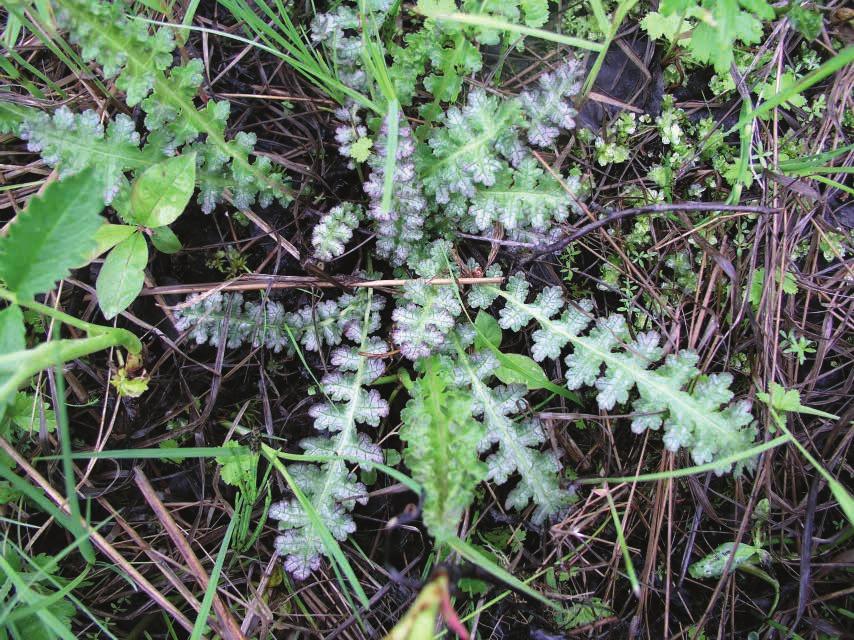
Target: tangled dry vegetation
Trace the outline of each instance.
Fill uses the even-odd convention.
[[[852,15],[842,2],[472,2],[139,2],[5,1],[0,100],[0,243],[0,380],[1,638],[428,638],[440,633],[485,638],[845,638],[854,624],[852,482],[854,320]],[[42,254],[19,249],[27,214],[93,198],[102,218],[90,231],[73,210]],[[48,355],[31,372],[29,355],[54,338],[93,340],[106,341],[72,357]],[[22,266],[71,252],[47,287],[30,286]],[[140,69],[132,50],[110,49],[115,27],[154,66]],[[78,250],[104,221],[115,225],[113,242]],[[166,221],[161,194],[172,198],[189,171],[188,193]],[[730,3],[742,31],[732,36],[719,20]],[[23,320],[20,345],[6,324],[14,311]]]

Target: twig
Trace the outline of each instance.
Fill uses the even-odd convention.
[[[97,547],[130,577],[136,585],[157,603],[177,622],[189,632],[193,631],[193,623],[154,586],[99,533],[92,528],[86,520],[80,519],[93,543]],[[0,437],[0,448],[20,466],[33,483],[40,487],[51,500],[66,514],[71,514],[65,498],[57,492],[51,484],[22,456],[4,438]]]
[[[140,295],[187,294],[197,292],[220,291],[248,291],[266,289],[284,289],[304,287],[331,288],[336,286],[334,282],[316,277],[306,276],[295,276],[255,275],[236,279],[226,283],[204,283],[155,287],[144,289]],[[502,284],[505,278],[497,277],[471,277],[454,279],[446,278],[435,278],[427,282],[433,285],[450,285],[456,283],[462,285]],[[388,279],[386,280],[371,280],[343,283],[352,288],[400,287],[412,281],[408,279]]]
[[[743,205],[734,205],[723,203],[708,203],[686,202],[685,203],[663,204],[655,204],[622,210],[611,213],[607,217],[597,220],[577,229],[564,238],[549,244],[534,246],[527,260],[543,255],[561,251],[574,241],[602,227],[621,219],[644,213],[657,213],[673,211],[735,211],[752,213],[771,214],[779,213],[780,209],[759,206]]]
[[[191,574],[195,577],[202,590],[207,591],[209,582],[209,576],[191,547],[186,538],[171,515],[160,500],[141,468],[137,467],[134,471],[134,479],[142,495],[160,521],[172,541],[187,563]],[[226,640],[245,640],[245,637],[230,611],[224,604],[216,592],[213,597],[213,607],[219,620],[220,632]]]

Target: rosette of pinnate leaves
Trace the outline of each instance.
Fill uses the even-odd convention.
[[[663,429],[665,446],[671,451],[686,449],[696,464],[720,462],[715,471],[720,474],[733,470],[733,464],[722,460],[751,448],[757,434],[748,401],[733,401],[734,394],[729,388],[733,378],[729,373],[702,374],[697,367],[698,355],[690,350],[683,350],[665,355],[660,335],[652,331],[631,336],[625,317],[617,314],[597,318],[592,315],[593,304],[589,301],[566,304],[560,287],[547,287],[529,302],[530,285],[521,273],[510,277],[504,290],[487,287],[504,302],[499,314],[499,326],[517,332],[533,322],[538,327],[532,334],[532,355],[535,361],[559,358],[567,346],[573,347],[566,357],[566,384],[569,390],[589,386],[597,388],[597,401],[600,409],[607,411],[628,402],[633,391],[637,394],[630,404],[634,417],[631,423],[632,431],[639,434],[647,430]],[[754,460],[735,462],[734,472],[738,474],[755,464]]]
[[[237,208],[246,208],[256,202],[266,207],[275,199],[287,203],[288,197],[282,174],[264,157],[251,158],[256,140],[254,133],[242,132],[230,140],[224,135],[230,108],[228,101],[210,100],[202,110],[195,106],[194,99],[203,80],[203,62],[195,59],[173,67],[173,54],[176,44],[171,27],[152,27],[146,22],[129,18],[132,13],[126,3],[97,0],[64,0],[51,3],[60,28],[67,30],[70,42],[79,45],[83,60],[98,62],[105,78],[115,78],[115,87],[122,92],[129,107],[142,106],[147,135],[141,136],[130,119],[121,114],[105,125],[93,110],[75,113],[63,106],[50,116],[37,110],[0,104],[0,119],[7,117],[13,126],[5,127],[27,141],[29,150],[40,153],[49,166],[58,168],[61,177],[94,166],[104,180],[104,200],[110,204],[120,190],[128,186],[126,172],[137,173],[164,158],[179,153],[196,153],[200,205],[207,214],[220,202],[226,189],[230,190]]]
[[[249,343],[255,347],[263,346],[278,353],[283,350],[290,354],[294,353],[296,344],[308,351],[318,352],[325,346],[339,345],[344,337],[357,342],[363,331],[366,316],[369,323],[367,330],[372,333],[380,327],[379,313],[386,303],[382,296],[370,296],[367,289],[362,289],[353,294],[346,293],[337,298],[306,305],[293,312],[286,312],[282,304],[268,299],[261,301],[245,301],[240,294],[215,293],[202,296],[189,296],[185,307],[175,310],[176,328],[180,331],[188,331],[191,338],[197,343],[219,347],[224,337],[228,348],[236,348]],[[370,306],[371,314],[365,315],[366,304]]]
[[[543,424],[532,415],[525,399],[527,388],[520,384],[498,384],[494,377],[500,363],[492,351],[482,350],[468,354],[459,342],[454,365],[454,379],[459,388],[466,389],[473,399],[472,412],[486,427],[477,447],[479,452],[488,454],[485,461],[488,470],[485,479],[501,486],[514,478],[516,483],[507,496],[504,508],[522,510],[532,501],[536,507],[531,517],[534,524],[540,524],[548,517],[556,514],[572,501],[572,494],[561,487],[559,451],[541,451],[540,447],[548,441]]]
[[[531,144],[550,145],[561,132],[575,126],[571,99],[578,88],[579,63],[573,59],[561,65],[540,84],[517,98],[504,98],[479,89],[471,91],[464,106],[451,106],[440,118],[425,146],[416,144],[406,118],[400,117],[390,196],[384,204],[388,147],[388,124],[385,120],[368,159],[371,172],[364,188],[370,200],[366,217],[372,220],[378,255],[387,259],[394,266],[400,266],[435,238],[451,237],[458,231],[481,233],[501,224],[513,239],[531,241],[551,237],[572,212],[576,212],[584,191],[577,171],[566,177],[556,177],[542,166],[519,136],[526,132]],[[342,239],[352,236],[353,218],[335,210],[324,216],[313,239],[317,257],[327,260],[343,253]],[[352,108],[339,111],[345,121],[335,130],[342,154],[351,155],[354,144],[365,136],[364,127]]]
[[[386,370],[383,358],[388,350],[386,343],[368,335],[369,327],[376,323],[369,318],[362,328],[361,341],[352,345],[340,346],[332,351],[330,362],[337,368],[322,377],[320,388],[326,399],[308,410],[318,434],[302,440],[300,445],[307,455],[328,457],[328,461],[318,464],[295,464],[288,468],[290,476],[312,507],[323,526],[340,542],[356,531],[356,525],[350,513],[357,503],[367,503],[367,489],[357,478],[353,467],[357,465],[369,470],[372,464],[383,460],[382,450],[365,434],[358,431],[359,425],[376,427],[389,411],[388,404],[375,389],[365,389]],[[283,557],[286,570],[298,579],[304,579],[317,569],[327,551],[316,526],[298,498],[294,496],[271,506],[269,516],[278,521],[281,533],[275,540],[275,549]]]

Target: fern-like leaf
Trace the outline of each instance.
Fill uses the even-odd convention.
[[[387,344],[378,339],[369,337],[369,328],[375,324],[369,317],[374,314],[369,296],[361,328],[359,346],[339,347],[333,354],[333,361],[338,363],[338,370],[327,374],[321,382],[321,388],[328,399],[309,410],[319,435],[304,439],[299,445],[310,455],[328,455],[332,460],[318,465],[299,464],[288,467],[293,479],[313,505],[322,523],[338,541],[342,541],[357,528],[350,513],[357,503],[366,504],[366,487],[357,480],[350,466],[355,461],[367,468],[373,463],[382,461],[382,450],[357,430],[359,424],[375,426],[388,414],[389,406],[374,389],[365,391],[364,387],[385,371],[379,356],[388,350]],[[275,546],[280,555],[285,556],[285,567],[296,579],[304,579],[319,567],[326,550],[318,533],[297,499],[291,498],[270,506],[270,517],[278,520],[282,534],[276,538]]]
[[[281,303],[269,300],[262,302],[245,302],[240,294],[226,294],[216,293],[200,298],[190,296],[187,301],[189,305],[176,311],[176,329],[189,332],[189,336],[198,344],[208,343],[218,348],[224,337],[228,348],[237,348],[246,342],[257,347],[262,345],[276,352],[284,350],[293,354],[293,340],[309,351],[319,351],[325,346],[339,345],[344,337],[354,340],[361,335],[367,304],[372,312],[367,316],[370,323],[369,332],[375,332],[379,326],[379,314],[386,301],[380,296],[369,296],[366,289],[354,294],[344,294],[333,300],[326,300],[313,305],[307,305],[294,312],[286,312]]]
[[[482,453],[497,447],[485,460],[488,467],[487,479],[501,485],[518,475],[518,481],[506,499],[506,508],[522,509],[532,500],[537,506],[532,517],[534,523],[541,523],[548,517],[554,515],[571,502],[572,494],[561,488],[558,474],[561,467],[556,455],[538,449],[547,439],[541,423],[534,418],[510,418],[527,410],[524,398],[527,389],[522,385],[490,386],[489,382],[500,364],[492,352],[479,352],[469,356],[458,343],[455,376],[457,385],[470,389],[474,415],[481,418],[485,426],[485,433],[478,447]]]
[[[594,386],[598,389],[597,401],[601,409],[606,410],[627,402],[632,390],[636,388],[638,395],[632,405],[635,415],[631,426],[635,433],[663,427],[665,445],[670,450],[688,449],[695,463],[702,464],[716,461],[752,447],[756,433],[748,402],[731,402],[734,394],[729,388],[733,377],[726,372],[702,376],[696,366],[699,357],[687,349],[667,356],[662,364],[654,368],[664,355],[657,332],[647,332],[631,338],[624,317],[617,315],[596,319],[594,328],[582,335],[593,319],[589,314],[593,304],[588,302],[566,308],[559,287],[550,287],[540,293],[533,302],[527,302],[529,285],[520,273],[510,279],[507,289],[497,293],[506,301],[499,320],[502,327],[517,330],[534,320],[540,327],[533,335],[535,359],[557,358],[568,343],[574,349],[566,356],[568,389],[577,389],[583,386]],[[716,471],[721,474],[732,470],[732,464],[721,464]],[[737,474],[753,463],[739,462],[735,468]]]
[[[425,489],[422,519],[433,537],[440,541],[455,535],[463,513],[473,501],[475,487],[486,477],[487,466],[479,461],[478,446],[483,437],[485,427],[472,417],[472,399],[469,393],[453,386],[452,365],[433,357],[422,362],[419,367],[423,372],[410,389],[410,399],[403,411],[400,438],[408,445],[404,451],[404,459],[414,478]]]
[[[271,160],[264,158],[249,160],[256,140],[253,134],[241,132],[231,141],[225,137],[224,130],[229,108],[227,102],[210,101],[204,109],[198,110],[192,102],[200,80],[199,63],[191,62],[167,75],[166,71],[171,65],[175,44],[169,27],[160,27],[152,35],[146,22],[127,19],[128,8],[123,1],[107,2],[100,0],[56,0],[60,23],[69,30],[71,41],[80,44],[84,59],[99,62],[106,77],[117,77],[116,87],[125,92],[127,105],[134,106],[142,102],[152,125],[161,125],[151,140],[159,149],[171,152],[179,144],[204,135],[204,142],[196,142],[186,152],[195,152],[199,163],[200,203],[205,212],[210,212],[221,198],[225,187],[231,188],[237,208],[246,208],[256,201],[265,207],[275,198],[286,204],[290,197],[280,172],[273,170]]]
[[[560,133],[574,128],[576,112],[571,101],[580,90],[583,71],[581,63],[576,59],[572,58],[559,66],[552,72],[545,73],[540,77],[537,88],[523,92],[519,99],[527,120],[528,138],[531,144],[542,147],[552,146]]]
[[[314,247],[314,253],[317,258],[324,261],[328,261],[343,254],[347,243],[352,237],[353,231],[358,225],[364,214],[360,206],[349,203],[344,203],[334,207],[324,215],[318,224],[314,227],[312,235],[312,243]]]
[[[394,310],[392,317],[396,324],[391,336],[403,355],[412,360],[427,357],[436,352],[444,345],[447,337],[456,324],[456,318],[462,310],[454,290],[446,286],[434,286],[423,280],[414,280],[404,285],[403,303]]]
[[[150,145],[145,151],[139,149],[140,137],[135,130],[133,122],[127,115],[120,114],[104,128],[97,114],[91,109],[75,115],[67,106],[62,106],[51,115],[33,110],[23,120],[17,130],[17,135],[27,142],[27,150],[39,153],[48,165],[57,168],[60,178],[68,177],[90,167],[96,167],[102,181],[104,202],[109,205],[123,185],[127,184],[125,172],[144,168],[164,157],[162,151]]]

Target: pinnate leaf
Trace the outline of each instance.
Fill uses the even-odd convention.
[[[43,195],[32,198],[27,207],[12,224],[6,237],[0,240],[0,277],[7,288],[25,300],[52,289],[57,281],[67,276],[71,268],[85,262],[95,244],[94,236],[104,220],[99,215],[104,206],[101,194],[101,183],[93,170],[90,169],[48,186]]]
[[[451,367],[434,356],[424,362],[424,376],[416,381],[411,392],[411,397],[402,414],[403,425],[400,431],[400,438],[407,443],[404,458],[414,477],[424,488],[425,494],[422,517],[431,534],[440,542],[454,536],[463,514],[474,498],[474,489],[486,476],[487,468],[478,458],[478,445],[484,434],[484,425],[472,417],[472,393],[452,387]]]

